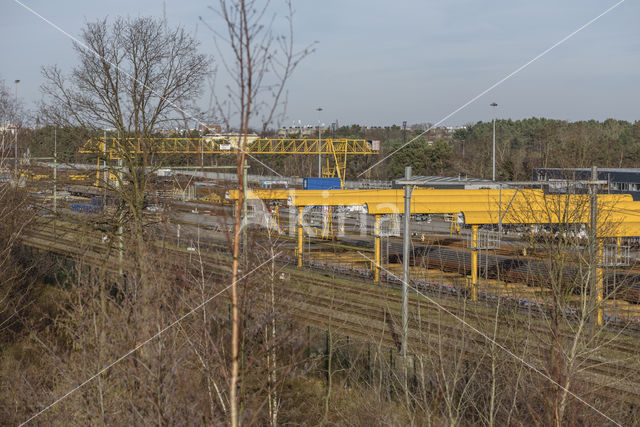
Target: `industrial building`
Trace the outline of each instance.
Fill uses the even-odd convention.
[[[632,196],[634,201],[640,200],[640,168],[598,168],[598,180],[607,181],[607,186],[601,190],[602,193],[615,194],[628,194]],[[568,190],[568,186],[571,185],[573,190],[579,190],[583,189],[581,184],[570,184],[571,181],[583,181],[591,178],[591,168],[534,168],[532,175],[533,181],[543,181],[548,182],[550,191],[564,192]]]

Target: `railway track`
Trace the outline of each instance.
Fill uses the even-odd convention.
[[[466,269],[468,262],[468,253],[459,253],[459,251],[446,248],[421,246],[415,249],[425,254],[429,252],[436,261],[429,266],[448,271],[452,271],[463,276],[470,272]],[[90,256],[94,253],[101,253],[107,250],[107,245],[96,236],[93,240],[85,238],[91,235],[87,229],[78,224],[61,223],[58,228],[59,234],[53,237],[50,229],[43,237],[42,249],[56,249],[45,239],[50,238],[55,239],[55,244],[59,246],[64,244],[64,233],[69,231],[73,233],[83,232],[84,250],[85,256]],[[216,241],[202,241],[201,244],[204,248],[218,251],[226,249],[226,242],[221,238]],[[352,271],[348,268],[342,268],[339,273],[348,274],[367,279],[371,274],[368,268]],[[73,236],[67,243],[68,248],[72,248],[75,255],[79,255],[81,250]],[[382,276],[386,279],[386,283],[397,287],[398,279],[383,272]],[[455,294],[466,291],[465,286],[460,284],[460,288],[450,287],[449,292]],[[308,262],[309,267],[321,270],[328,268],[326,264],[313,265],[313,262]],[[439,286],[435,286],[436,293],[441,296],[443,287],[441,283]],[[317,244],[327,247],[335,243],[321,241]],[[282,241],[288,242],[292,239],[288,236],[278,236]],[[527,305],[523,308],[528,311],[529,300],[518,301]],[[40,232],[47,230],[47,224],[44,222]],[[346,250],[344,245],[338,244],[338,250]],[[529,278],[534,276],[527,266]],[[112,246],[108,249],[112,251],[117,250]],[[492,295],[484,295],[485,298],[492,298]],[[480,264],[484,264],[482,256]],[[291,245],[284,244],[292,249]],[[429,291],[428,287],[423,290]]]
[[[314,277],[314,288],[321,287],[329,289],[338,294],[356,295],[361,302],[366,298],[367,304],[376,305],[383,301],[397,311],[401,305],[401,294],[397,287],[384,287],[365,285],[354,287],[352,283],[342,280],[338,277],[331,278],[326,276],[325,281]],[[416,313],[426,307],[436,308],[436,311],[447,311],[459,314],[462,295],[458,298],[445,293],[437,294],[435,290],[430,296],[433,300],[437,300],[437,306],[415,292],[410,292],[411,296],[409,300],[410,313]],[[486,325],[492,325],[495,320],[495,306],[486,300],[484,304],[476,304],[473,313],[473,319]],[[530,311],[517,313],[516,314],[528,319],[534,317],[534,322],[528,321],[526,325],[528,331],[542,336],[549,329],[540,324],[547,318],[542,314],[537,316]],[[638,350],[637,346],[612,342],[607,346],[611,349],[624,353],[629,356],[635,355]],[[309,281],[304,272],[299,272],[297,270],[291,273],[290,277],[300,282]],[[560,332],[564,339],[569,339],[573,336],[568,328]],[[633,333],[629,335],[630,340],[637,338],[637,334]],[[510,317],[509,321],[514,321],[508,309],[506,314]],[[424,319],[428,319],[428,315],[423,314]],[[424,294],[428,294],[425,290],[420,291]]]
[[[335,274],[323,275],[307,270],[284,267],[283,271],[287,276],[287,283],[298,285],[279,287],[280,306],[300,322],[317,327],[331,327],[342,334],[392,348],[398,348],[399,341],[398,333],[401,298],[394,286],[373,286],[343,275]],[[597,390],[623,397],[630,403],[640,403],[640,392],[628,378],[638,378],[640,371],[637,362],[638,346],[634,343],[638,339],[621,342],[611,341],[607,346],[608,357],[584,357],[579,361],[584,370],[580,377]],[[31,230],[26,237],[25,243],[34,247],[78,258],[89,264],[97,265],[115,272],[117,268],[117,252],[103,241],[99,235],[88,233],[81,226],[73,224],[60,224],[56,232],[46,227]],[[460,328],[453,319],[444,320],[448,317],[420,298],[411,297],[410,301],[409,336],[409,346],[415,353],[432,351],[436,343],[449,351],[459,351]],[[447,310],[469,319],[474,325],[490,333],[496,314],[488,304],[473,307],[472,316],[460,311],[461,305],[454,295],[432,295]],[[222,279],[228,277],[230,272],[230,258],[221,253],[203,252],[201,256],[209,272]],[[465,350],[466,357],[477,357],[477,350],[486,347],[486,340],[478,335],[468,339],[474,349]],[[523,321],[521,327],[526,328],[526,332],[539,336],[549,331],[540,325]],[[541,348],[536,357],[539,363],[544,359],[546,352]],[[500,325],[509,328],[517,327],[502,318]],[[220,251],[226,245],[209,245],[209,249]],[[190,256],[187,252],[175,250],[180,257]],[[84,244],[80,248],[77,243],[81,234]],[[511,316],[510,321],[515,322],[518,316]],[[565,331],[565,336],[568,340],[572,336]]]
[[[548,264],[535,258],[509,255],[509,251],[503,250],[479,251],[478,262],[481,276],[493,279],[517,282],[521,282],[529,286],[539,286],[547,281],[550,274]],[[410,255],[414,265],[467,275],[471,273],[471,254],[469,249],[455,248],[437,245],[426,245],[414,244],[410,251]],[[605,271],[604,284],[622,300],[636,304],[640,303],[640,274],[632,268],[619,268],[617,272]],[[390,262],[401,263],[401,243],[395,242],[390,242]],[[564,275],[569,282],[580,275],[577,267],[567,264],[564,268]],[[458,243],[448,238],[443,243]]]
[[[95,265],[108,264],[114,265],[117,260],[117,249],[112,245],[108,245],[100,239],[99,235],[89,232],[81,226],[76,224],[60,224],[56,233],[44,223],[44,227],[32,229],[29,235],[31,245],[41,249],[79,256]],[[444,301],[457,299],[460,293],[443,290],[439,283],[435,283],[430,287],[420,287],[420,291],[435,298],[447,309],[452,309],[456,307],[455,303],[447,305]],[[203,256],[206,260],[208,251],[219,253],[226,250],[226,241],[208,242],[201,246]],[[353,279],[353,275],[346,272],[335,273],[325,271],[321,273],[326,277],[330,277],[334,287],[339,286],[334,278]],[[515,305],[515,309],[525,316],[531,316],[531,306],[523,307]],[[400,283],[398,279],[381,284],[391,289],[398,289]],[[374,298],[378,296],[375,291],[367,291],[363,287],[357,291],[363,296],[367,293]],[[83,245],[79,246],[77,233],[82,233],[82,239]],[[299,276],[298,270],[292,270],[291,275]],[[322,266],[316,266],[315,271],[322,271]],[[179,253],[177,248],[168,248]],[[106,262],[107,253],[110,261]],[[355,292],[351,288],[349,292]],[[486,317],[487,321],[492,320]]]
[[[332,282],[315,279],[313,286],[286,289],[279,295],[287,299],[285,304],[299,321],[333,328],[336,332],[366,341],[397,349],[399,349],[399,334],[400,326],[399,315],[401,302],[399,296],[393,292],[368,292],[373,299],[365,302],[361,299],[363,292],[359,289],[349,292],[348,285],[334,286]],[[435,347],[455,355],[462,350],[466,357],[478,359],[487,348],[485,339],[470,332],[464,336],[467,348],[460,348],[461,330],[455,320],[434,310],[426,304],[413,300],[410,311],[408,344],[411,354],[433,354]],[[602,358],[584,357],[577,360],[581,368],[580,377],[595,390],[603,390],[603,394],[615,393],[625,398],[628,403],[639,403],[640,395],[630,378],[636,378],[640,370],[637,366],[631,367],[626,360],[624,365],[609,363]],[[533,360],[537,361],[536,365],[541,366],[549,351],[541,343],[529,357],[534,356]],[[474,310],[470,317],[474,320],[474,326],[478,326],[477,317],[488,316],[488,313],[479,313]],[[617,347],[618,351],[624,350],[626,358],[634,353],[634,349],[627,347]],[[492,323],[478,322],[484,325],[485,333],[491,334]],[[528,325],[527,332],[535,335],[541,328]],[[450,311],[459,313],[459,307],[451,307]]]

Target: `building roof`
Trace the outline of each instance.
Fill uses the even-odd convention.
[[[500,183],[485,179],[464,177],[460,176],[456,177],[442,176],[412,176],[409,181],[414,185],[426,187],[443,188],[496,188],[500,187]],[[406,180],[403,177],[392,181],[394,188],[403,185],[399,183]]]
[[[616,172],[621,173],[640,173],[640,168],[598,168],[597,171],[599,172],[612,173]],[[586,172],[590,172],[592,168],[534,168],[534,171],[567,171]]]

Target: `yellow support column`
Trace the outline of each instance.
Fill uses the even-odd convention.
[[[534,228],[535,228],[534,224],[532,224],[530,225],[530,229],[529,248],[533,250],[535,237]]]
[[[616,259],[616,263],[621,263],[622,261],[622,237],[616,237],[616,252],[617,256]]]
[[[374,244],[374,282],[379,282],[380,280],[381,252],[380,227],[380,219],[381,215],[375,215],[374,232],[375,241]]]
[[[596,293],[597,315],[597,325],[602,327],[604,314],[603,305],[604,283],[603,276],[603,243],[601,239],[599,239],[597,245],[598,243],[597,253],[596,280]]]
[[[333,207],[331,206],[329,206],[328,215],[329,215],[328,219],[329,223],[329,239],[327,240],[333,240],[334,231],[333,228],[333,221],[332,223],[333,218],[332,213]]]
[[[302,227],[303,221],[303,207],[298,207],[298,239],[297,252],[298,262],[297,266],[302,268],[303,264],[303,225]]]
[[[99,183],[100,177],[100,158],[98,155],[97,159],[96,178],[95,186],[98,187],[100,186],[100,181]]]
[[[477,301],[478,295],[478,229],[479,225],[472,225],[471,246],[472,250],[471,257],[471,297],[472,301]]]

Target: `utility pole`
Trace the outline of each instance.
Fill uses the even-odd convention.
[[[14,81],[15,87],[15,100],[14,123],[14,132],[15,130],[14,139],[14,171],[16,183],[16,188],[18,185],[18,128],[17,124],[18,104],[18,85],[20,82],[19,78]]]
[[[590,187],[590,233],[591,231],[592,242],[595,241],[596,236],[597,220],[597,189],[595,183],[598,178],[597,166],[592,166],[591,171],[591,181],[594,181]]]
[[[591,170],[590,201],[590,253],[590,294],[595,295],[596,311],[596,326],[602,326],[603,322],[603,311],[602,307],[603,291],[602,271],[601,262],[601,248],[597,233],[597,190],[598,172],[596,166],[592,166]]]
[[[492,181],[496,181],[496,134],[495,130],[496,120],[496,108],[498,104],[494,102],[489,105],[494,108],[493,129],[492,157]]]
[[[409,269],[410,225],[411,203],[411,185],[405,182],[404,189],[404,214],[403,218],[404,222],[403,233],[403,264],[402,287],[402,330],[401,353],[404,358],[407,354],[408,320],[408,295],[409,273]],[[411,180],[411,166],[405,166],[405,180]]]
[[[103,154],[104,158],[103,163],[103,178],[104,182],[105,198],[105,202],[106,200],[106,195],[108,179],[107,160],[107,145],[106,128],[104,131],[104,137]],[[146,173],[146,171],[143,172]]]
[[[119,267],[118,271],[120,276],[124,275],[123,274],[123,254],[124,250],[123,233],[123,226],[124,214],[123,209],[120,209],[118,224],[118,251]],[[123,161],[120,157],[118,160],[118,176],[116,185],[120,191],[124,191],[124,188],[122,188],[121,183],[123,179]],[[180,225],[177,226],[180,227]]]
[[[57,126],[54,130],[54,165],[53,178],[54,182],[53,191],[53,202],[54,224],[55,224],[57,213]]]

